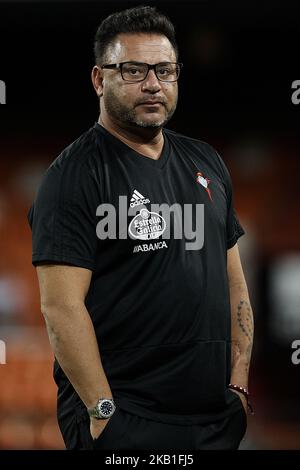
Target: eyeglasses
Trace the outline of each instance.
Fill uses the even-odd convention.
[[[153,69],[158,80],[164,82],[174,82],[178,80],[180,73],[180,71],[183,65],[182,63],[172,62],[163,62],[155,64],[149,64],[140,62],[128,61],[127,62],[112,64],[105,64],[100,67],[103,69],[119,69],[123,80],[132,83],[144,81],[149,73],[149,70]]]

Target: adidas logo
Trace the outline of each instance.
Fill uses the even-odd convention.
[[[140,205],[150,203],[150,199],[146,198],[140,193],[135,189],[132,195],[130,202],[130,207],[134,207]]]

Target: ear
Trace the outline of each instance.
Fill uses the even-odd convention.
[[[102,69],[95,65],[92,70],[91,75],[92,82],[95,90],[99,98],[100,97],[103,95],[103,74]]]

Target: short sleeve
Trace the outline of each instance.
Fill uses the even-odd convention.
[[[227,222],[227,249],[229,249],[233,247],[237,242],[240,237],[245,234],[245,232],[242,226],[239,221],[238,217],[231,201],[230,205],[229,203]]]
[[[80,160],[75,159],[62,163],[58,158],[48,169],[38,190],[36,198],[28,214],[28,218],[32,231],[32,264],[36,265],[42,262],[63,263],[94,270],[98,241],[96,233],[96,210],[100,202],[100,195],[92,173]]]
[[[226,225],[227,235],[227,249],[232,248],[237,242],[240,237],[246,233],[239,221],[238,216],[234,208],[233,192],[232,187],[232,183],[230,175],[228,170],[220,155],[216,152],[221,167],[221,171],[225,187],[227,199],[227,221]]]

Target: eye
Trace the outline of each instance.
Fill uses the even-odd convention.
[[[132,75],[132,76],[141,75],[145,72],[144,71],[143,67],[140,67],[136,65],[128,65],[128,66],[124,68],[125,73]]]
[[[163,65],[158,68],[157,73],[158,73],[160,77],[168,77],[175,74],[173,73],[176,73],[176,67],[172,66],[174,65],[169,65],[165,64],[167,65]]]
[[[159,68],[158,72],[162,75],[171,73],[171,69],[167,67],[163,67],[165,68]]]
[[[133,75],[136,75],[134,74],[138,73],[138,69],[137,68],[133,68],[133,67],[129,69],[128,72]]]

